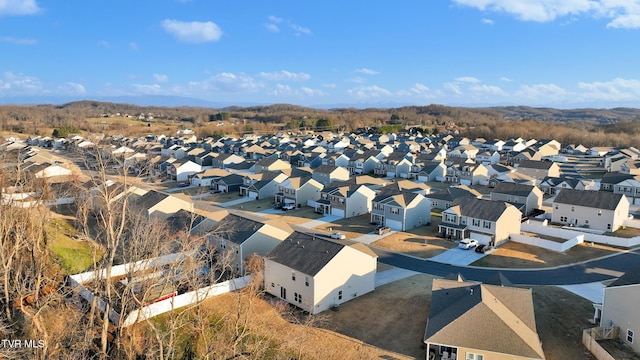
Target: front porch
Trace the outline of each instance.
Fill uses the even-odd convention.
[[[428,344],[428,351],[427,360],[457,360],[458,358],[457,353],[459,348],[432,344]]]
[[[318,213],[328,215],[326,214],[331,214],[331,206],[328,200],[321,199],[317,201],[316,200],[316,205],[315,212]]]
[[[469,232],[466,225],[460,225],[443,223],[438,226],[438,233],[444,238],[456,240],[467,238],[469,234]]]

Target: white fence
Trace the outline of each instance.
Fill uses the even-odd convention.
[[[251,275],[230,280],[192,291],[154,303],[132,311],[124,318],[110,307],[109,320],[114,324],[126,327],[141,321],[175,309],[197,303],[205,299],[245,287],[251,281]],[[178,262],[184,260],[186,253],[175,253],[151,259],[120,265],[112,266],[111,278],[124,276],[131,273]],[[95,299],[100,310],[104,312],[106,308],[105,300],[96,297],[94,293],[87,289],[84,285],[93,281],[106,279],[106,269],[98,271],[91,271],[68,276],[69,285],[78,290],[79,295],[90,303]]]
[[[570,239],[581,235],[585,236],[583,241],[629,248],[640,244],[640,237],[626,238],[595,234],[586,232],[582,232],[578,230],[572,230],[545,226],[544,223],[527,221],[521,224],[521,230],[534,233],[561,238],[566,239]]]
[[[568,240],[564,242],[557,242],[535,237],[528,236],[519,234],[511,234],[511,240],[517,242],[535,246],[558,252],[564,252],[577,245],[583,243],[584,239],[584,235],[579,235]]]
[[[222,283],[216,284],[189,292],[160,301],[130,312],[120,325],[124,327],[130,326],[136,323],[173,310],[179,308],[200,302],[210,297],[219,295],[245,287],[251,280],[251,275],[226,281]]]

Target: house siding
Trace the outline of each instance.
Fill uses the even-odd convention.
[[[640,353],[640,313],[637,309],[637,299],[640,298],[640,285],[634,285],[609,287],[604,289],[604,299],[602,312],[600,326],[616,326],[620,327],[620,341],[629,346],[636,352]],[[634,331],[634,339],[633,343],[626,341],[627,330]]]

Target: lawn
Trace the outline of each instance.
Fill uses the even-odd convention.
[[[251,212],[259,212],[268,209],[272,208],[273,204],[273,197],[268,199],[254,200],[240,204],[229,206],[229,209],[236,209],[243,210]]]
[[[316,213],[314,208],[308,207],[303,207],[301,208],[292,210],[284,211],[278,214],[265,214],[265,217],[274,219],[278,219],[285,222],[290,224],[299,225],[318,218],[322,217],[324,215]]]
[[[389,250],[423,258],[430,258],[450,249],[456,247],[456,243],[452,241],[444,239],[439,236],[437,223],[440,221],[435,221],[433,213],[430,225],[425,225],[403,232],[397,232],[373,243],[372,245]]]
[[[376,225],[370,223],[370,215],[366,214],[345,219],[341,219],[320,225],[314,228],[314,230],[318,230],[323,232],[330,233],[336,231],[341,232],[346,235],[347,239],[352,239],[371,232],[375,229]]]
[[[96,260],[100,258],[103,251],[90,240],[77,240],[72,238],[73,235],[77,235],[77,231],[66,220],[56,218],[51,220],[46,224],[47,238],[47,243],[53,254],[59,261],[62,267],[67,274],[75,274],[86,270],[93,265],[94,251],[97,258]]]

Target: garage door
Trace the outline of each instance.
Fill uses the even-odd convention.
[[[226,185],[220,185],[219,183],[218,187],[218,191],[219,190],[223,192],[227,192],[228,190]]]
[[[258,197],[258,193],[254,191],[250,191],[248,196],[250,197],[248,198],[257,199]]]
[[[491,241],[491,236],[484,234],[477,233],[471,232],[469,237],[472,239],[479,240],[477,241],[481,244],[488,245]]]
[[[396,231],[402,231],[402,222],[398,220],[396,220],[386,219],[386,225]]]
[[[338,209],[332,208],[331,211],[331,215],[337,216],[341,218],[344,218],[345,212],[343,209]]]
[[[470,180],[464,179],[466,180],[460,180],[460,184],[470,186],[472,185]]]

